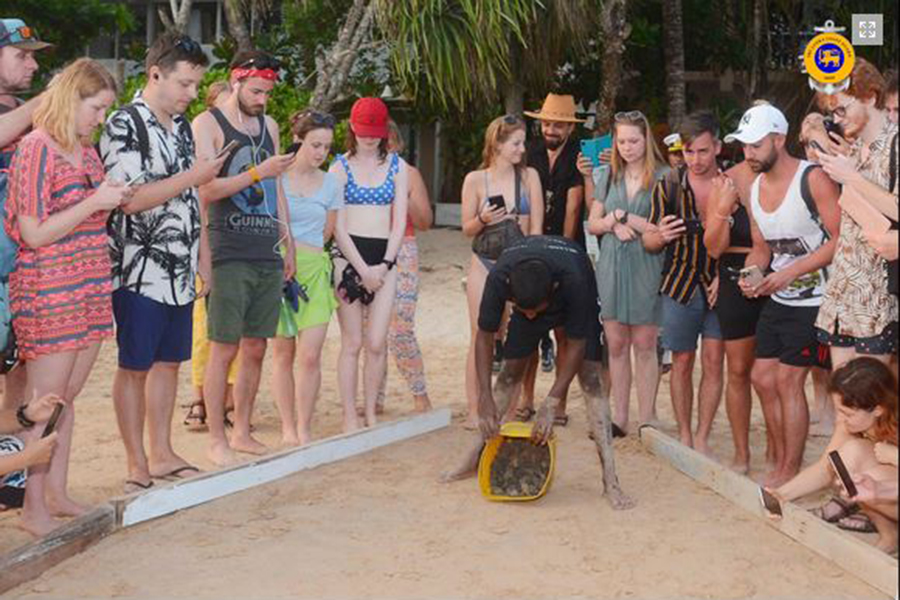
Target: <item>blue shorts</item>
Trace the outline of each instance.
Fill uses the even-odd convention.
[[[672,352],[696,352],[699,337],[721,340],[723,338],[716,312],[708,307],[704,294],[698,288],[686,306],[667,296],[663,295],[663,319],[662,342],[664,348]]]
[[[116,325],[116,332],[119,356],[119,367],[136,371],[147,371],[157,362],[181,363],[191,359],[192,344],[193,303],[182,306],[171,306],[160,303],[125,289],[118,289],[112,295],[113,309]]]

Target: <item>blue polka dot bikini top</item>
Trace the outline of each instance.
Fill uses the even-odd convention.
[[[390,156],[390,164],[385,181],[378,188],[364,187],[356,183],[348,161],[345,155],[338,155],[337,158],[343,166],[347,175],[347,183],[345,189],[345,204],[361,206],[388,206],[393,203],[396,191],[395,177],[399,170],[399,156],[393,152]]]

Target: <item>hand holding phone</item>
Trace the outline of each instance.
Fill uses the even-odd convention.
[[[828,453],[829,460],[834,470],[838,476],[846,492],[848,497],[852,498],[858,495],[858,491],[840,455],[836,449]]]
[[[780,501],[777,497],[764,487],[760,486],[759,489],[759,495],[761,503],[764,509],[772,519],[781,519],[783,516],[783,509]]]

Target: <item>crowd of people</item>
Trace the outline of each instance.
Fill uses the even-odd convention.
[[[231,465],[238,453],[265,454],[251,421],[270,339],[275,366],[272,388],[285,447],[309,443],[323,374],[322,351],[334,312],[341,329],[337,376],[345,432],[375,425],[383,409],[388,357],[393,354],[419,412],[432,408],[414,325],[419,282],[416,234],[432,225],[431,206],[422,175],[402,158],[403,139],[380,98],[360,98],[351,109],[345,152],[331,159],[336,118],[309,108],[296,114],[286,132],[265,111],[281,66],[263,51],[240,51],[233,59],[229,79],[210,88],[206,109],[191,122],[184,115],[196,96],[209,61],[198,43],[183,35],[163,33],[146,52],[147,83],[128,103],[116,108],[117,82],[98,62],[80,58],[56,74],[45,92],[24,103],[14,95],[29,88],[38,67],[33,54],[47,48],[20,19],[0,22],[0,189],[5,203],[4,234],[0,236],[2,291],[11,327],[4,363],[8,368],[0,420],[0,446],[0,506],[22,506],[21,526],[39,536],[86,509],[67,494],[75,401],[105,340],[115,335],[119,354],[112,399],[127,458],[126,492],[194,475],[199,469],[176,452],[171,441],[180,365],[190,360],[195,396],[183,423],[209,434],[208,458],[217,466]],[[709,438],[723,394],[734,443],[733,469],[749,474],[752,391],[760,398],[767,436],[765,486],[789,501],[830,486],[834,477],[824,459],[802,470],[811,420],[816,420],[859,482],[860,498],[831,500],[818,514],[849,529],[877,531],[883,549],[897,549],[897,297],[897,78],[858,58],[846,91],[817,97],[819,111],[806,116],[799,137],[806,158],[791,156],[789,122],[775,105],[758,100],[726,136],[711,111],[694,111],[659,146],[650,120],[638,110],[615,113],[609,148],[594,155],[580,152],[573,97],[550,93],[539,111],[499,117],[487,127],[480,168],[466,175],[462,188],[461,233],[473,240],[466,287],[472,338],[466,363],[467,428],[479,431],[473,450],[447,480],[471,474],[483,442],[496,434],[502,420],[535,420],[534,440],[545,443],[554,427],[566,427],[569,385],[578,377],[603,470],[604,490],[615,509],[633,506],[616,479],[611,440],[635,430],[629,419],[631,388],[636,388],[638,424],[658,424],[657,399],[661,376],[660,346],[671,355],[670,394],[682,444],[711,455]],[[544,402],[535,403],[537,365],[554,370],[557,378]],[[725,144],[734,144],[744,160],[724,171],[721,157]],[[66,406],[51,436],[37,436],[59,402]],[[817,407],[811,419],[805,384],[813,371]],[[694,370],[699,349],[698,415],[694,426]]]

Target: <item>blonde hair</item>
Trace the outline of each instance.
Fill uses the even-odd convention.
[[[232,93],[231,83],[227,80],[219,80],[210,84],[207,91],[205,102],[206,107],[210,109],[215,107],[219,98],[223,93],[228,94]]]
[[[669,164],[664,159],[655,140],[650,124],[646,117],[641,113],[636,118],[620,119],[616,120],[613,127],[611,173],[612,179],[620,179],[624,176],[625,162],[619,153],[617,143],[619,126],[633,126],[638,128],[644,137],[645,141],[644,170],[642,181],[642,188],[648,190],[652,188],[656,173],[660,166]]]
[[[524,120],[519,117],[511,115],[495,118],[489,125],[485,134],[485,140],[482,155],[482,162],[479,169],[487,169],[492,166],[495,156],[497,147],[507,141],[516,132],[521,131],[526,132],[526,124]],[[523,157],[523,162],[515,166],[518,169],[522,169],[526,166]]]
[[[33,119],[34,127],[45,130],[65,151],[73,151],[82,141],[78,136],[75,114],[80,102],[107,90],[116,92],[117,86],[111,74],[96,61],[86,58],[82,58],[73,62],[55,77],[34,113]]]

